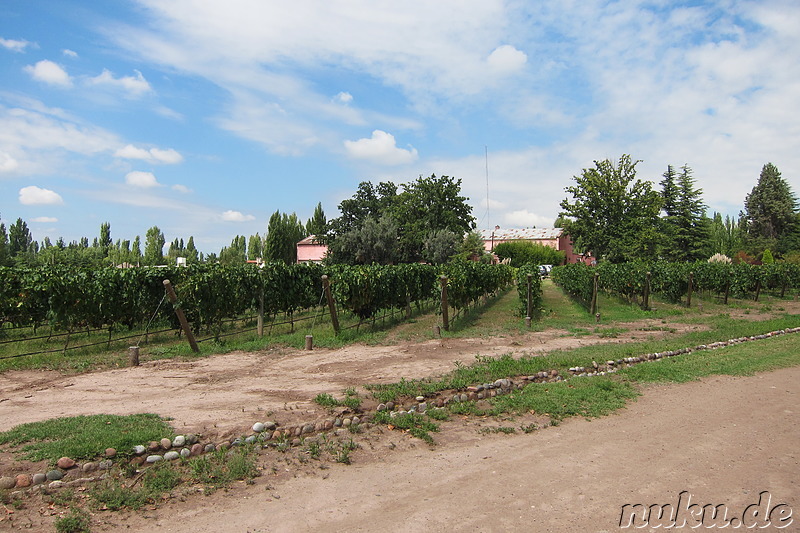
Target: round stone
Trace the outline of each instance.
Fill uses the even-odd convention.
[[[191,450],[188,448],[182,448],[180,452],[180,456],[184,458],[189,457],[191,454]]]
[[[257,438],[255,435],[252,435],[245,438],[244,442],[248,444],[252,444],[256,442]]]
[[[203,447],[200,443],[196,443],[192,445],[190,450],[191,454],[191,455],[195,456],[200,455],[203,451]]]
[[[216,448],[214,444],[213,443],[209,443],[205,445],[203,449],[205,453],[209,453],[215,451]]]
[[[379,403],[376,409],[379,412],[385,411],[386,409],[386,404],[382,403]]]
[[[180,456],[179,452],[172,450],[167,452],[163,455],[164,459],[165,460],[170,461],[178,459]]]
[[[186,437],[182,435],[179,435],[174,438],[172,442],[172,447],[181,447],[185,445],[186,441]]]
[[[143,455],[146,451],[146,450],[145,446],[141,445],[135,445],[132,450],[135,455]]]
[[[49,482],[48,488],[51,489],[56,489],[61,488],[65,486],[65,482],[59,480],[55,480],[50,483]]]
[[[312,424],[305,424],[302,428],[302,433],[305,434],[312,433],[314,430],[315,426]]]
[[[130,463],[131,465],[135,466],[139,466],[145,463],[145,458],[142,456],[136,456],[131,458]]]
[[[423,402],[419,404],[418,409],[421,413],[426,411],[428,406],[426,402]]]
[[[24,474],[18,474],[15,479],[16,481],[16,488],[26,488],[31,486],[32,482],[31,476],[23,473]]]
[[[86,462],[82,467],[82,471],[86,473],[90,473],[95,471],[99,468],[98,467],[97,463],[91,462]]]
[[[151,452],[154,452],[160,450],[160,443],[156,441],[152,441],[148,443],[147,450]]]
[[[423,402],[425,400],[424,396],[418,396],[414,399],[419,402]]]
[[[276,422],[272,421],[266,421],[262,424],[264,424],[266,430],[274,430],[278,427],[277,426]]]
[[[352,424],[352,420],[349,418],[345,418],[344,420],[343,418],[342,425],[344,427],[348,427]]]
[[[172,446],[172,440],[168,438],[162,438],[160,441],[160,447],[164,449],[165,450],[169,450]]]
[[[14,488],[16,484],[16,480],[14,477],[4,476],[0,478],[0,489],[8,490]]]
[[[199,440],[198,435],[194,434],[190,434],[186,436],[186,444],[191,445],[196,444]]]
[[[105,451],[105,456],[110,458],[116,456],[117,452],[114,448],[107,448]]]
[[[352,424],[359,424],[361,421],[359,417],[358,416],[354,416],[352,419]]]
[[[113,465],[113,461],[111,460],[103,460],[105,461],[100,461],[98,464],[98,468],[101,470],[106,470],[110,469]]]
[[[75,461],[72,459],[68,457],[63,457],[57,460],[57,466],[62,469],[67,469],[71,468],[75,465]]]
[[[39,485],[47,481],[47,478],[45,474],[41,473],[37,473],[32,476],[32,481],[34,485]]]
[[[252,427],[252,431],[258,433],[259,433],[263,432],[266,428],[266,427],[263,423],[259,422],[256,422]]]
[[[150,463],[150,464],[158,462],[164,460],[164,456],[160,455],[148,455],[146,459],[146,463]]]
[[[59,470],[51,470],[46,473],[46,479],[49,481],[54,481],[61,480],[64,476],[64,474]]]

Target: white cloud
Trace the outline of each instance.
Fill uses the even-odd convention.
[[[64,203],[62,197],[57,193],[51,190],[42,188],[35,186],[27,186],[19,190],[19,202],[24,205],[59,205]]]
[[[33,65],[28,65],[24,67],[24,71],[31,75],[35,80],[54,85],[68,87],[72,87],[72,80],[66,71],[58,64],[48,60],[42,60]]]
[[[31,219],[32,222],[39,223],[53,223],[58,222],[58,218],[42,216],[43,217],[35,217]]]
[[[503,217],[503,225],[509,227],[519,227],[523,228],[538,227],[553,227],[554,219],[531,212],[524,209],[507,213]]]
[[[116,79],[113,74],[105,68],[101,74],[88,80],[91,85],[96,85],[105,86],[122,89],[134,97],[139,97],[152,90],[151,86],[139,71],[135,69],[136,76],[124,76]]]
[[[143,160],[154,163],[175,164],[182,162],[183,158],[180,153],[173,149],[168,149],[164,150],[156,148],[147,149],[135,147],[134,145],[129,144],[115,151],[114,156],[119,158]]]
[[[15,52],[24,52],[25,48],[31,44],[31,43],[25,40],[20,40],[8,39],[0,38],[0,46]]]
[[[186,194],[190,193],[192,191],[187,186],[179,184],[176,184],[171,187],[171,189],[181,193]]]
[[[9,173],[14,171],[19,168],[19,162],[8,153],[0,152],[0,173]]]
[[[353,95],[348,92],[339,92],[334,98],[335,101],[344,104],[348,104],[352,102],[353,100]]]
[[[134,187],[145,188],[151,188],[160,186],[154,174],[150,172],[140,171],[133,171],[126,174],[125,179],[126,184]]]
[[[222,220],[232,222],[245,222],[255,220],[256,217],[252,215],[246,215],[238,211],[229,210],[222,213]]]
[[[508,73],[516,71],[522,68],[527,63],[527,55],[523,52],[510,45],[502,45],[497,48],[488,56],[487,61],[489,67],[496,71],[503,73]]]
[[[418,157],[418,153],[415,148],[405,149],[397,147],[394,136],[381,130],[374,130],[372,134],[371,138],[363,138],[356,141],[345,141],[344,146],[349,156],[356,159],[364,159],[386,165],[395,165],[411,163],[415,161]]]
[[[78,53],[72,50],[68,49],[62,49],[62,54],[67,57],[73,58],[77,58],[78,57]]]

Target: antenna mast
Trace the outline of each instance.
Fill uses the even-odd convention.
[[[487,229],[491,230],[490,212],[489,201],[489,182],[488,159],[488,147],[489,146],[485,145],[485,163],[486,185],[486,211]]]

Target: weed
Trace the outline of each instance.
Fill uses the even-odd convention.
[[[534,423],[531,423],[531,424],[520,426],[520,429],[526,434],[532,433],[533,432],[539,429],[538,425]]]
[[[336,407],[340,405],[338,401],[334,397],[329,394],[325,393],[320,393],[314,398],[314,402],[324,407],[331,408]]]
[[[487,434],[494,433],[512,434],[516,432],[515,428],[511,427],[503,426],[498,427],[484,428],[479,429],[479,433]]]
[[[51,504],[60,506],[64,507],[68,507],[74,502],[75,498],[75,492],[71,489],[62,489],[64,490],[55,491],[51,494],[49,494],[49,500]]]
[[[182,479],[178,471],[170,464],[162,463],[154,466],[147,470],[144,476],[143,483],[144,488],[151,492],[160,493],[169,492],[181,483]]]
[[[424,441],[431,445],[435,443],[429,432],[439,432],[439,426],[421,415],[417,413],[412,413],[400,414],[394,417],[385,412],[376,413],[375,420],[377,423],[381,423],[389,425],[397,429],[408,431],[411,435]]]
[[[449,420],[449,414],[447,410],[442,408],[433,408],[429,409],[424,413],[434,420],[443,421]]]
[[[149,495],[143,490],[135,490],[122,486],[118,481],[112,480],[106,480],[90,491],[89,496],[99,508],[104,508],[110,510],[115,511],[125,508],[136,510],[142,507],[149,500]]]
[[[90,518],[87,512],[81,509],[73,508],[66,516],[56,519],[54,524],[57,533],[89,533],[90,529]]]

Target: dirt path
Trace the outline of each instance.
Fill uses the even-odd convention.
[[[357,454],[352,466],[335,465],[325,476],[302,476],[273,486],[268,476],[257,478],[256,487],[240,487],[146,513],[114,518],[104,527],[132,531],[224,531],[237,532],[302,531],[618,531],[622,504],[677,504],[680,491],[689,491],[693,504],[727,504],[730,519],[758,501],[761,490],[771,492],[771,507],[784,502],[796,512],[800,509],[800,366],[745,378],[715,377],[689,384],[650,387],[639,400],[617,414],[592,421],[577,419],[526,435],[481,435],[467,427],[455,440],[431,450],[424,446],[363,458]],[[786,531],[800,531],[797,515]]]
[[[326,412],[311,400],[322,392],[341,396],[344,388],[440,375],[453,369],[455,360],[470,364],[476,355],[535,354],[593,344],[629,341],[633,338],[662,338],[672,333],[648,330],[651,321],[616,325],[630,331],[622,338],[603,338],[597,335],[573,336],[560,329],[517,336],[466,339],[452,338],[387,346],[350,345],[337,350],[317,349],[312,351],[280,350],[246,353],[238,352],[191,361],[162,360],[147,362],[136,368],[126,368],[69,376],[52,371],[10,371],[0,374],[0,432],[19,424],[81,414],[127,414],[150,412],[172,418],[177,432],[197,432],[209,438],[221,438],[244,432],[255,422],[271,418],[283,424],[325,416]],[[676,331],[700,327],[675,324]]]

